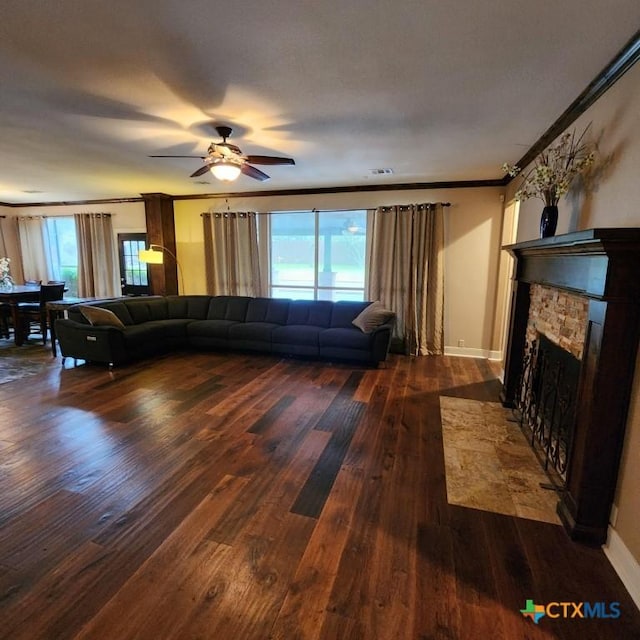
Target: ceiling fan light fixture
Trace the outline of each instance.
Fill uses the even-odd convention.
[[[211,173],[219,180],[227,182],[231,182],[237,179],[241,172],[241,166],[236,163],[228,161],[223,161],[212,164],[210,168]]]

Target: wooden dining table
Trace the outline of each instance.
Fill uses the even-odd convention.
[[[38,302],[40,298],[40,285],[13,285],[11,290],[0,290],[0,303],[4,303],[9,305],[11,312],[14,329],[14,340],[16,345],[19,346],[23,344],[24,338],[19,330],[18,304],[25,302]]]

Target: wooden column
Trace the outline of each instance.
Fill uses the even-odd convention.
[[[622,229],[595,229],[512,245],[507,248],[516,259],[515,282],[502,402],[507,406],[513,405],[522,366],[530,301],[528,288],[534,283],[583,295],[589,299],[588,323],[578,386],[576,415],[565,489],[560,495],[558,513],[565,527],[573,539],[592,544],[603,544],[606,539],[609,515],[615,492],[640,335],[640,228]]]
[[[147,245],[154,244],[162,246],[169,250],[173,255],[177,255],[176,248],[173,197],[162,193],[144,193],[140,195],[144,198],[147,237]],[[150,281],[150,293],[156,295],[169,295],[178,293],[178,268],[175,259],[168,253],[164,251],[164,264],[149,264],[148,269]]]

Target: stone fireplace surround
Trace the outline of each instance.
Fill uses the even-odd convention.
[[[528,318],[526,341],[531,344],[536,338],[538,333],[543,334],[552,342],[575,356],[578,360],[582,360],[586,330],[588,325],[588,298],[559,289],[532,283],[530,291],[530,306]]]
[[[565,489],[559,494],[558,515],[572,539],[595,545],[605,543],[610,512],[614,496],[640,334],[640,228],[594,229],[515,244],[505,247],[515,258],[514,278],[502,400],[505,406],[514,407],[527,342],[538,331],[581,360],[574,431]]]

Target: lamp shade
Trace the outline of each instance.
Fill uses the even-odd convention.
[[[229,182],[237,179],[241,172],[241,166],[235,163],[226,161],[222,161],[211,165],[210,170],[215,177],[220,180]]]
[[[162,250],[157,251],[152,248],[146,250],[139,250],[139,258],[140,262],[148,263],[153,264],[163,264],[164,260],[164,256]]]

